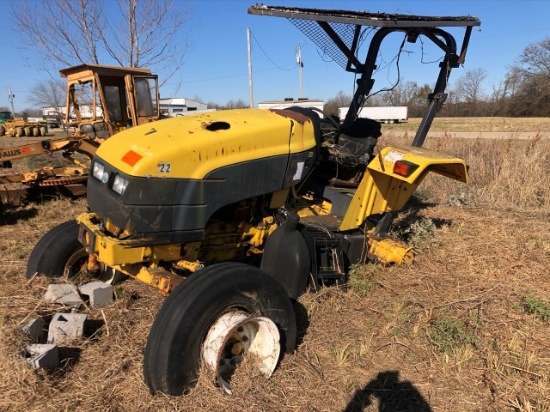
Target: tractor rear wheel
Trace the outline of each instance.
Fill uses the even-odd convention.
[[[41,274],[52,278],[63,277],[68,279],[77,277],[86,273],[88,254],[78,239],[78,223],[74,220],[70,220],[55,227],[45,234],[38,242],[35,246],[28,260],[26,274],[27,278],[31,278],[37,274]],[[115,284],[125,278],[125,275],[108,267],[100,267],[99,272],[94,277],[107,283]]]
[[[6,132],[6,127],[2,124],[0,124],[0,138],[2,135],[3,137]]]
[[[149,335],[144,356],[144,378],[152,393],[160,392],[172,395],[179,395],[191,389],[196,383],[201,361],[215,373],[217,384],[230,394],[230,379],[239,362],[248,353],[259,371],[269,377],[278,363],[280,352],[292,352],[296,344],[296,320],[293,305],[283,286],[267,273],[249,265],[237,263],[221,263],[210,266],[195,273],[174,290],[164,303],[156,317]]]

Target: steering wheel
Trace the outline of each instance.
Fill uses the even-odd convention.
[[[336,121],[333,117],[322,110],[314,107],[311,107],[312,110],[322,114],[324,118],[320,119],[320,121],[326,123],[330,123],[334,126],[335,130],[335,133],[333,139],[335,144],[339,143],[338,142],[339,137],[342,133],[340,124]]]

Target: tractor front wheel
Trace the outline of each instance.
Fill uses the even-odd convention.
[[[31,278],[37,274],[41,274],[52,278],[63,277],[69,279],[85,273],[87,265],[88,254],[78,239],[78,223],[74,220],[70,220],[55,227],[45,234],[38,242],[35,246],[28,260],[26,274],[27,278]],[[94,274],[94,277],[107,283],[115,284],[125,278],[124,274],[107,267],[100,266],[99,272]]]
[[[150,332],[144,356],[144,378],[151,391],[177,395],[187,392],[196,382],[201,361],[215,374],[218,385],[230,394],[230,379],[240,361],[246,356],[250,356],[258,370],[269,377],[277,365],[281,352],[292,352],[296,344],[296,320],[293,305],[283,286],[268,274],[254,267],[238,263],[219,263],[201,270],[192,275],[171,293],[159,311]]]

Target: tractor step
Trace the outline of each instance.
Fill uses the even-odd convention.
[[[344,283],[346,274],[344,256],[341,237],[335,235],[329,231],[324,231],[315,227],[305,226],[301,232],[307,244],[310,253],[312,264],[311,271],[313,279],[313,285],[316,290],[323,285]]]

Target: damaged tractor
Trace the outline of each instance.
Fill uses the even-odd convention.
[[[464,62],[472,28],[481,24],[475,17],[433,17],[311,9],[252,6],[250,14],[286,17],[316,41],[330,46],[335,58],[343,59],[345,69],[358,77],[353,103],[342,125],[310,109],[296,107],[283,110],[246,109],[221,111],[163,120],[131,128],[104,142],[95,152],[88,181],[88,212],[50,230],[34,247],[28,262],[27,277],[40,273],[50,277],[73,276],[84,271],[112,282],[128,276],[156,288],[167,297],[152,326],[144,355],[144,378],[151,391],[178,395],[194,386],[201,362],[213,370],[219,385],[229,392],[231,376],[242,358],[252,354],[259,370],[269,377],[282,355],[296,349],[297,331],[293,301],[309,288],[346,283],[349,266],[373,260],[397,264],[413,262],[413,249],[388,237],[387,232],[395,213],[402,209],[422,180],[432,172],[460,182],[468,182],[465,160],[421,148],[434,117],[446,97],[445,91],[451,70]],[[410,147],[375,147],[380,133],[379,123],[356,116],[374,87],[373,74],[382,41],[391,33],[401,34],[407,42],[431,41],[441,52],[439,73],[423,119]],[[358,52],[365,30],[372,32],[365,60],[360,60]],[[448,28],[464,28],[461,49]]]

